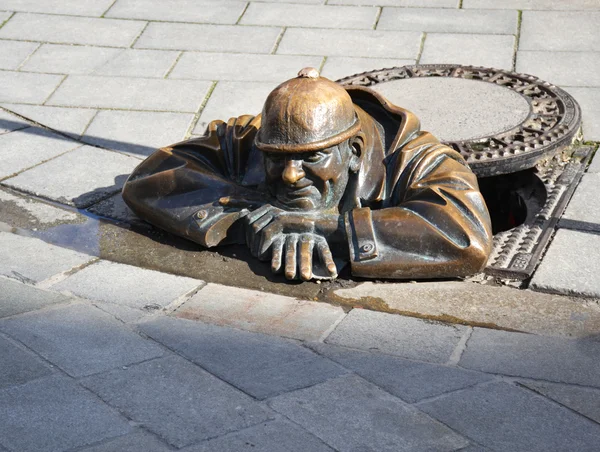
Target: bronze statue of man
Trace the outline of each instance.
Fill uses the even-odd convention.
[[[392,104],[374,91],[361,87],[344,87],[320,76],[315,69],[305,68],[298,76],[279,85],[267,97],[261,116],[247,115],[210,123],[204,136],[158,150],[135,169],[122,190],[125,201],[138,216],[159,227],[208,247],[231,243],[246,243],[255,257],[270,261],[273,272],[283,272],[288,279],[335,278],[338,270],[335,261],[349,261],[353,275],[360,277],[406,279],[456,277],[476,273],[484,267],[490,253],[492,240],[490,218],[475,176],[459,153],[441,143],[429,133],[420,131],[420,123],[415,115]]]

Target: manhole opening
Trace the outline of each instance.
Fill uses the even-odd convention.
[[[547,191],[545,185],[535,173],[535,169],[531,169],[509,174],[480,178],[479,183],[480,189],[485,200],[492,220],[492,231],[494,235],[501,232],[510,230],[523,224],[529,219],[533,218],[543,207],[547,198]]]

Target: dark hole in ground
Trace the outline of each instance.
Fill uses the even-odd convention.
[[[546,201],[547,193],[545,186],[533,169],[529,169],[510,174],[479,178],[479,185],[489,210],[492,222],[492,230],[494,234],[512,229],[526,222],[541,210]]]

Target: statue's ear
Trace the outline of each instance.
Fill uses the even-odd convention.
[[[365,146],[366,138],[365,133],[361,131],[348,141],[352,151],[352,155],[350,158],[350,170],[353,172],[358,172],[360,168],[363,157]]]

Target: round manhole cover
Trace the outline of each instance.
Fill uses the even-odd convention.
[[[552,154],[571,143],[579,128],[580,122],[580,108],[574,99],[563,90],[533,76],[495,69],[454,65],[422,65],[400,67],[370,71],[341,79],[338,83],[370,87],[379,92],[395,104],[413,112],[420,118],[423,130],[427,130],[461,153],[478,176],[482,177],[509,173],[532,167],[544,156]]]

